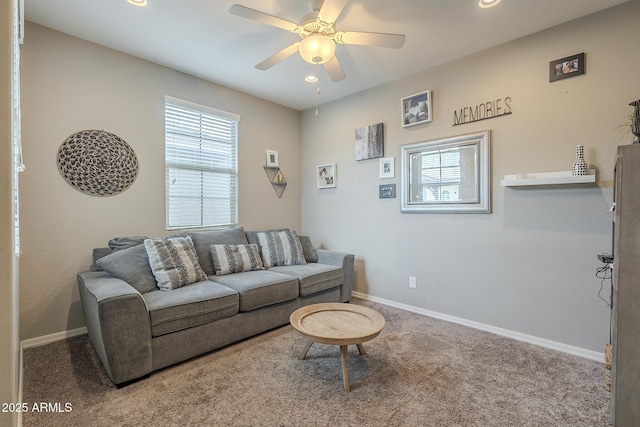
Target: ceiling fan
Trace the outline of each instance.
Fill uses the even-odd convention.
[[[310,0],[309,4],[313,12],[303,17],[299,24],[237,4],[232,5],[229,10],[231,14],[243,17],[292,32],[298,34],[302,40],[286,47],[255,66],[258,70],[267,70],[281,61],[298,52],[305,61],[312,64],[323,64],[331,79],[335,82],[347,78],[335,54],[336,43],[343,44],[397,48],[402,48],[406,36],[399,34],[395,34],[368,32],[336,31],[335,22],[349,0]]]

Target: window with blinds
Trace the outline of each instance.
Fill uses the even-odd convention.
[[[237,225],[237,169],[238,124],[240,116],[208,107],[165,96],[165,163],[166,185],[166,229]]]
[[[11,131],[12,147],[12,168],[13,176],[12,181],[13,203],[12,209],[13,219],[13,233],[14,255],[19,256],[21,252],[20,243],[20,225],[19,202],[19,173],[25,170],[22,158],[21,130],[20,87],[20,48],[19,44],[22,38],[22,31],[24,23],[21,7],[21,2],[15,1],[13,7],[12,79],[11,86],[12,97],[11,101],[12,121]]]
[[[448,149],[436,150],[428,152],[419,156],[420,166],[420,179],[421,201],[455,201],[459,200],[460,183],[461,179],[460,154],[460,148],[450,148]]]

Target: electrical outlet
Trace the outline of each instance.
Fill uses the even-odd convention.
[[[409,279],[409,287],[415,289],[417,286],[416,277],[410,276]]]

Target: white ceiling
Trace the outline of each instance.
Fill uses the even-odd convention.
[[[311,108],[316,104],[316,86],[305,82],[303,77],[316,70],[316,66],[306,63],[296,54],[266,71],[257,70],[253,66],[300,38],[294,33],[228,14],[229,7],[235,2],[297,23],[310,10],[308,0],[148,0],[148,7],[131,6],[126,0],[25,0],[25,19],[86,40],[102,45],[300,110]],[[478,0],[350,0],[336,22],[337,30],[401,33],[406,35],[406,42],[400,50],[374,47],[338,45],[336,54],[347,76],[345,80],[333,83],[322,68],[320,74],[321,104],[406,76],[571,20],[623,3],[628,0],[503,0],[494,8],[484,9],[478,7]]]

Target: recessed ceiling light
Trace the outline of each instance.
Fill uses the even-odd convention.
[[[147,5],[147,0],[127,0],[129,3],[133,5],[142,7]]]
[[[318,77],[314,75],[309,75],[305,77],[305,81],[309,83],[314,83],[318,81]]]
[[[492,7],[496,5],[501,1],[499,0],[479,0],[479,6],[482,8],[487,8]]]

